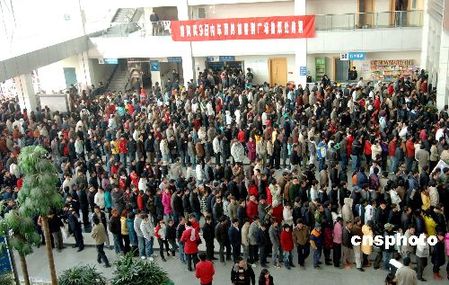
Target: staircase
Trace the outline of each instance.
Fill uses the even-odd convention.
[[[117,70],[109,83],[108,88],[108,90],[117,92],[120,91],[125,91],[125,87],[128,81],[128,72],[127,68],[123,68],[120,66]]]
[[[118,9],[115,15],[112,20],[112,23],[130,23],[136,11],[136,9],[130,8],[121,8],[119,9]]]

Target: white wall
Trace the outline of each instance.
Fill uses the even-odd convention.
[[[306,3],[306,8],[307,14],[336,14],[353,13],[357,13],[357,0],[339,0],[335,1],[323,0],[307,0]]]
[[[245,3],[256,3],[258,4],[264,2],[294,2],[291,0],[189,0],[189,4],[190,6],[201,5],[211,5],[226,4]]]
[[[379,52],[382,51],[417,51],[421,50],[422,28],[401,28],[397,29],[377,29],[333,32],[317,32],[317,37],[307,40],[307,49],[308,53],[339,53],[351,49],[351,51]]]
[[[48,93],[52,93],[52,90],[57,91],[61,90],[66,88],[66,86],[63,68],[66,67],[71,67],[75,68],[77,80],[79,83],[83,83],[85,80],[85,76],[83,66],[81,66],[78,54],[74,56],[70,57],[52,64],[42,67],[38,69],[38,73],[40,84],[42,89]]]
[[[222,5],[207,5],[203,6],[206,10],[206,17],[209,19],[232,18],[259,17],[279,16],[283,16],[294,15],[294,2],[273,2],[271,3],[258,3],[257,5],[251,4],[244,4]],[[196,9],[199,7],[194,7],[191,9]]]
[[[391,7],[390,4],[390,0],[376,0],[375,3],[375,8],[374,6],[375,11],[381,12],[390,11]]]
[[[99,82],[103,82],[103,84],[106,84],[106,82],[109,78],[113,71],[116,65],[104,64],[100,64],[98,63],[98,59],[89,59],[90,72],[91,76],[91,82],[96,86],[98,86]]]

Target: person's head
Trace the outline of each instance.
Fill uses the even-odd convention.
[[[410,258],[407,256],[403,258],[403,262],[404,266],[409,266],[411,262]]]
[[[270,271],[269,273],[268,269],[264,268],[263,270],[262,268],[260,275],[260,279],[264,280],[265,279],[269,277],[270,275]]]
[[[199,259],[202,261],[206,261],[207,257],[206,253],[203,252],[199,254]]]
[[[283,227],[284,231],[289,232],[290,230],[290,226],[288,224],[284,224]]]
[[[96,226],[97,225],[101,222],[100,221],[98,217],[94,215],[93,218],[93,222]]]
[[[233,226],[234,226],[238,228],[239,224],[239,220],[236,218],[235,217],[232,221]]]
[[[237,261],[239,268],[243,269],[247,267],[247,263],[246,260],[241,257],[240,256],[237,260]]]

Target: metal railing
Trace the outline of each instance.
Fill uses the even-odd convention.
[[[315,29],[318,31],[331,31],[346,30],[367,29],[390,28],[413,27],[421,27],[423,24],[423,10],[412,10],[410,11],[397,11],[356,13],[338,14],[321,14],[315,15]],[[134,36],[139,37],[166,36],[171,35],[171,20],[166,20],[162,21],[144,23],[140,22],[120,23],[112,23],[110,27],[97,36],[105,37],[130,37]]]
[[[145,23],[138,23],[134,22],[128,23],[114,23],[100,35],[98,36],[105,37],[130,37],[135,36],[140,37],[163,36],[167,36],[171,35],[171,21],[167,20],[162,21]]]
[[[331,14],[315,15],[315,26],[317,31],[353,30],[360,29],[394,28],[407,27],[421,27],[423,24],[423,10],[410,10],[412,11],[376,12],[358,13],[336,14]]]

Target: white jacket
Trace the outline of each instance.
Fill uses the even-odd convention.
[[[153,236],[154,238],[154,227],[151,221],[150,222],[150,218],[148,218],[147,221],[143,220],[142,221],[140,225],[140,229],[142,233],[142,234],[146,240],[150,240]]]
[[[430,253],[429,246],[427,242],[426,242],[422,244],[420,243],[418,243],[416,249],[416,256],[419,257],[429,257]],[[425,240],[427,239],[423,238],[423,235],[426,236],[423,234],[421,234],[419,238],[421,240]]]
[[[220,142],[218,138],[218,136],[216,136],[213,140],[212,145],[213,143],[213,150],[215,154],[217,154],[221,152],[220,146]]]

